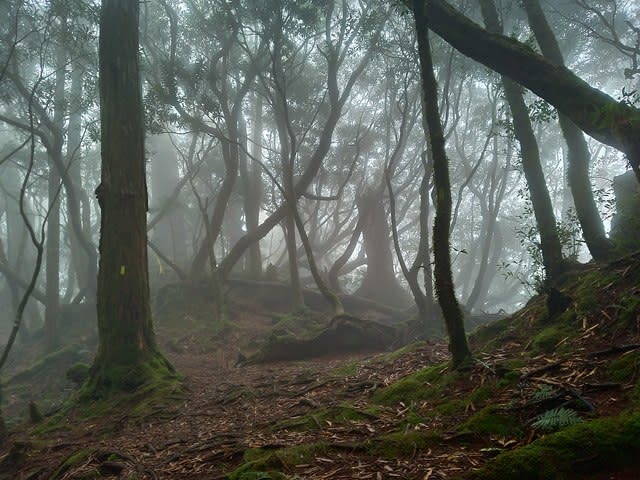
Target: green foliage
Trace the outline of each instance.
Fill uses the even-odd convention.
[[[561,407],[546,411],[536,417],[531,426],[535,429],[550,432],[559,430],[566,427],[583,422],[575,410],[564,408]]]
[[[548,385],[543,385],[531,395],[531,399],[535,401],[539,401],[548,399],[554,396],[555,393],[553,388]]]
[[[544,123],[546,124],[551,122],[557,120],[558,116],[556,108],[551,105],[543,99],[538,99],[531,103],[528,107],[530,117],[533,122],[538,123]]]

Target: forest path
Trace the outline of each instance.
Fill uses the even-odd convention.
[[[373,413],[369,413],[367,399],[370,392],[426,366],[446,361],[448,355],[443,342],[426,343],[391,362],[385,359],[386,354],[352,354],[327,356],[310,360],[233,367],[221,353],[183,353],[167,355],[184,378],[187,393],[182,403],[172,411],[161,409],[142,421],[133,422],[117,417],[73,424],[71,428],[53,432],[26,463],[26,467],[3,478],[1,472],[12,470],[0,467],[0,478],[33,479],[129,478],[144,479],[205,479],[224,478],[243,461],[243,454],[248,448],[278,449],[303,444],[327,443],[333,448],[317,455],[310,463],[290,467],[288,474],[302,478],[356,479],[361,478],[448,478],[450,474],[463,472],[479,463],[475,458],[483,454],[468,452],[466,447],[454,451],[447,445],[412,454],[401,460],[373,456],[360,449],[365,442],[397,429],[398,422],[406,412],[405,406],[379,408]],[[325,408],[337,413],[344,407],[346,412],[359,412],[358,419],[335,422],[321,416]],[[59,470],[68,458],[78,456],[67,469]],[[98,471],[101,477],[91,477]],[[8,468],[6,456],[3,465]]]

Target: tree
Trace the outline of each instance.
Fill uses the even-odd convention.
[[[529,89],[554,106],[590,136],[625,153],[633,170],[640,182],[640,111],[624,102],[618,102],[603,92],[591,86],[562,65],[555,64],[516,40],[489,32],[470,20],[443,0],[421,0],[420,4],[425,8],[425,24],[459,51],[497,72],[507,76]]]
[[[520,145],[522,160],[522,167],[525,175],[540,238],[540,244],[546,278],[551,281],[562,271],[562,250],[556,226],[556,221],[551,201],[540,162],[540,153],[522,93],[518,85],[506,76],[501,77],[506,99],[509,105],[513,119],[514,134]],[[480,3],[485,23],[490,31],[501,35],[502,29],[495,6],[494,0],[481,0]]]
[[[138,63],[138,29],[139,3],[126,0],[103,0],[100,21],[99,60],[101,114],[101,182],[96,191],[101,212],[100,253],[97,300],[99,344],[88,382],[86,394],[97,396],[113,391],[131,390],[150,380],[172,376],[173,368],[158,351],[152,325],[149,297],[146,215],[147,209],[147,191],[145,173],[143,116]]]
[[[592,187],[589,177],[589,165],[591,157],[586,141],[580,129],[566,115],[559,113],[559,121],[568,149],[568,181],[574,201],[576,212],[582,228],[584,239],[593,258],[597,260],[606,258],[611,252],[612,244],[606,237],[604,226],[599,214],[593,194]],[[530,0],[523,3],[531,27],[544,56],[557,65],[564,66],[564,59],[554,34],[537,0]]]
[[[434,271],[436,292],[449,337],[449,349],[452,355],[452,363],[454,368],[461,366],[471,358],[464,328],[463,315],[455,295],[452,277],[449,238],[452,205],[448,161],[445,150],[445,144],[437,101],[437,85],[433,69],[427,24],[425,20],[426,10],[422,4],[414,2],[413,10],[416,25],[421,74],[423,85],[423,93],[424,129],[430,140],[430,145],[433,163],[434,187],[436,191],[436,213],[433,230],[433,242],[435,266]]]

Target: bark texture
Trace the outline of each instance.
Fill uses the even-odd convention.
[[[101,111],[101,149],[102,159],[101,182],[96,191],[101,211],[100,259],[99,263],[97,311],[99,340],[98,351],[90,372],[88,391],[94,395],[116,390],[124,391],[131,390],[146,382],[169,374],[173,369],[157,350],[152,323],[149,299],[146,216],[147,208],[147,190],[145,174],[143,116],[138,64],[138,27],[139,3],[127,0],[103,0],[100,22],[99,64]]]
[[[456,297],[452,277],[449,238],[452,204],[450,182],[444,137],[437,103],[437,85],[433,69],[426,17],[427,11],[421,3],[415,1],[413,11],[416,25],[421,74],[423,85],[423,104],[425,131],[429,138],[433,159],[434,184],[436,191],[436,210],[433,233],[435,289],[449,337],[449,349],[452,355],[452,365],[456,368],[467,362],[471,357],[464,328],[463,315]]]

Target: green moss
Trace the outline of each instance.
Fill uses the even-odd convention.
[[[377,418],[379,414],[379,408],[372,407],[365,410],[357,409],[352,406],[347,404],[323,408],[296,418],[292,418],[279,422],[273,427],[274,431],[285,430],[299,431],[314,430],[320,429],[331,424],[343,424],[355,421],[371,420]]]
[[[610,363],[607,369],[608,378],[615,382],[628,382],[632,380],[636,377],[640,363],[640,352],[631,352],[618,358]]]
[[[569,480],[584,472],[609,471],[613,469],[639,464],[640,444],[640,413],[628,416],[600,419],[570,427],[554,434],[548,435],[526,446],[501,454],[481,469],[466,476],[470,480],[500,480],[514,478],[521,480]]]
[[[419,341],[409,344],[394,351],[386,354],[380,357],[381,362],[393,362],[408,354],[416,351],[425,346],[426,342]]]
[[[508,317],[480,326],[473,331],[470,335],[470,342],[479,347],[480,349],[487,348],[505,334],[505,333],[513,331],[514,327],[514,321],[512,317]]]
[[[36,362],[28,368],[21,372],[15,375],[6,382],[8,384],[14,384],[31,380],[51,369],[51,364],[72,364],[80,360],[82,356],[78,345],[73,345],[61,349],[47,355]]]
[[[516,371],[509,371],[504,374],[502,378],[497,381],[496,386],[499,389],[511,387],[517,384],[520,380],[521,376],[520,372]]]
[[[416,452],[427,449],[436,445],[442,441],[442,435],[433,432],[410,430],[405,432],[396,432],[377,437],[366,442],[365,449],[369,454],[385,458],[409,457],[415,455]]]
[[[477,388],[470,394],[466,403],[469,404],[477,405],[486,403],[488,400],[494,396],[496,392],[496,388],[494,384],[488,383]]]
[[[450,416],[458,414],[464,412],[468,404],[464,401],[459,399],[454,399],[436,406],[432,413],[439,415]]]
[[[86,449],[82,449],[75,452],[65,459],[61,464],[55,471],[50,478],[54,480],[61,478],[68,470],[81,463],[88,459],[96,450],[87,448]]]
[[[351,361],[341,366],[336,368],[331,371],[331,375],[335,378],[342,378],[354,375],[357,373],[357,369],[361,362],[355,361]]]
[[[386,387],[375,392],[371,398],[371,402],[386,405],[394,405],[402,402],[407,403],[414,401],[436,398],[444,392],[447,386],[454,382],[458,374],[455,372],[444,373],[447,369],[446,365],[442,364],[425,368],[413,374],[409,375]]]
[[[625,327],[636,327],[636,326],[640,320],[640,296],[636,295],[628,296],[622,297],[619,301],[620,309],[618,313],[618,322]]]
[[[512,436],[521,436],[522,430],[517,419],[500,411],[494,406],[488,406],[478,411],[465,422],[458,427],[458,430],[462,432],[470,432],[489,435]]]
[[[570,326],[559,324],[553,324],[539,331],[533,338],[531,343],[531,347],[534,352],[550,353],[556,350],[558,344],[566,338],[575,335],[575,330]]]
[[[85,382],[88,377],[90,368],[89,364],[81,363],[76,363],[69,368],[66,372],[66,378],[72,382],[79,385]]]
[[[245,452],[244,457],[245,463],[228,475],[229,480],[236,480],[254,478],[277,479],[286,479],[288,477],[278,472],[301,464],[313,463],[316,456],[325,454],[329,449],[327,445],[323,443],[312,443],[277,450],[259,449],[250,449]],[[262,477],[258,475],[267,475]]]
[[[618,280],[618,276],[614,274],[604,277],[601,271],[597,270],[589,273],[582,278],[580,284],[577,288],[575,297],[576,309],[579,314],[588,314],[594,311],[598,305],[598,302],[600,297],[598,294],[603,286],[615,281]]]
[[[80,400],[93,401],[128,392],[133,392],[143,385],[160,384],[165,382],[174,383],[178,380],[178,376],[169,362],[157,351],[146,352],[145,358],[137,358],[139,352],[128,352],[129,358],[119,358],[115,361],[108,361],[98,355],[91,368],[88,380],[80,392]]]

